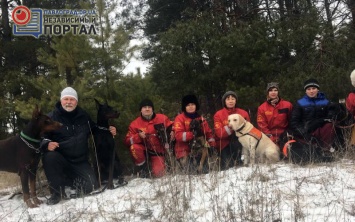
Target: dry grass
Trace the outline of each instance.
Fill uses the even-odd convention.
[[[2,172],[0,172],[0,188],[1,190],[9,187],[19,186],[20,184],[20,179],[18,175],[14,173]]]
[[[205,175],[185,175],[181,173],[170,175],[157,179],[133,179],[126,188],[118,189],[108,197],[106,191],[102,194],[75,202],[71,200],[61,207],[53,208],[57,211],[62,211],[51,216],[50,221],[98,221],[102,217],[109,221],[223,221],[265,221],[269,222],[292,221],[322,221],[316,218],[321,217],[326,221],[352,221],[355,210],[353,199],[349,199],[348,186],[354,189],[354,185],[345,178],[337,177],[339,168],[347,167],[340,162],[324,164],[312,164],[301,166],[284,164],[276,165],[255,165],[247,167],[237,167],[228,171],[219,172],[213,171]],[[21,220],[15,221],[42,221],[37,210],[30,213],[21,215]],[[350,166],[351,173],[354,168]],[[105,200],[101,199],[105,194]],[[347,188],[342,190],[341,187]],[[17,210],[14,214],[18,214]]]
[[[0,172],[0,197],[15,194],[20,193],[22,192],[21,187],[20,177],[15,173],[4,172]]]
[[[20,178],[18,174],[17,173],[13,173],[5,172],[0,171],[0,196],[4,196],[6,195],[18,193],[22,193],[22,188]],[[37,173],[37,193],[49,194],[48,193],[47,184],[45,175],[44,174],[43,170],[39,170]],[[45,182],[40,182],[43,181]]]
[[[302,166],[292,165],[285,167],[282,171],[278,171],[281,165],[257,165],[246,167],[237,167],[230,171],[219,172],[216,168],[217,159],[212,158],[210,164],[211,172],[206,175],[185,175],[177,170],[163,178],[148,180],[134,179],[129,184],[145,185],[145,189],[128,192],[121,192],[118,188],[114,196],[126,203],[120,208],[112,208],[114,200],[100,201],[101,195],[96,196],[97,200],[98,212],[88,215],[85,208],[75,208],[75,204],[62,212],[61,221],[94,221],[98,214],[116,221],[137,221],[137,217],[147,221],[201,221],[201,218],[212,218],[216,221],[310,221],[310,215],[321,216],[327,221],[326,217],[335,218],[339,221],[351,221],[355,214],[355,205],[353,200],[349,199],[348,188],[355,189],[355,185],[351,184],[346,177],[338,177],[338,169],[348,166],[343,164],[344,158],[354,160],[354,147],[349,146],[337,156],[335,162],[329,163],[310,163]],[[17,174],[0,172],[0,189],[16,187],[20,190],[20,181]],[[44,181],[45,177],[42,171],[39,171],[39,180]],[[47,187],[42,186],[41,192],[48,191]],[[352,166],[347,170],[351,173],[355,172]],[[281,174],[284,169],[289,174]],[[6,189],[11,193],[14,189]],[[223,180],[226,176],[230,180]],[[37,184],[39,188],[41,184]]]

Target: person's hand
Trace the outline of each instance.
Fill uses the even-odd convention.
[[[139,134],[140,138],[145,139],[146,137],[146,135],[144,131],[139,131],[138,136]]]
[[[59,147],[59,143],[55,142],[49,142],[48,145],[48,151],[53,151],[57,148]]]
[[[109,130],[112,135],[112,136],[116,136],[117,132],[115,127],[113,126],[109,126]]]

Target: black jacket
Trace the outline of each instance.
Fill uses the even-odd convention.
[[[74,111],[70,112],[65,111],[61,105],[59,101],[55,106],[55,110],[49,113],[48,116],[54,120],[59,122],[63,124],[62,128],[60,129],[46,134],[41,146],[44,151],[48,153],[48,143],[51,141],[59,143],[59,147],[55,151],[60,153],[69,161],[73,163],[88,161],[88,156],[89,150],[88,143],[88,139],[91,133],[95,132],[97,128],[95,123],[91,119],[89,115],[82,109],[78,106]]]
[[[317,128],[322,126],[325,122],[324,121],[328,116],[328,105],[331,103],[326,98],[323,93],[319,92],[316,98],[310,98],[306,95],[300,99],[294,104],[293,109],[291,116],[290,123],[290,127],[293,132],[299,135],[304,135],[312,132]]]

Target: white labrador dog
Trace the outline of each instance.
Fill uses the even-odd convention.
[[[237,136],[239,141],[243,146],[242,150],[242,154],[244,158],[243,160],[243,164],[246,165],[250,163],[255,165],[255,162],[266,163],[274,163],[279,161],[280,155],[280,149],[272,140],[259,130],[254,127],[251,123],[244,119],[241,115],[237,114],[233,114],[228,116],[229,127],[235,131],[235,135]]]

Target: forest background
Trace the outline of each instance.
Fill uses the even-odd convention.
[[[316,78],[329,99],[335,102],[345,98],[352,88],[349,78],[351,72],[355,67],[355,0],[168,0],[84,0],[80,1],[28,0],[1,0],[0,53],[0,138],[5,138],[20,131],[31,115],[34,105],[38,104],[45,113],[51,111],[58,100],[60,92],[65,86],[73,86],[78,92],[80,105],[96,120],[95,98],[102,102],[106,101],[121,112],[120,118],[111,123],[117,127],[119,134],[116,138],[119,154],[128,167],[131,163],[128,153],[122,142],[130,122],[139,115],[138,104],[143,98],[148,97],[153,100],[156,112],[162,112],[173,120],[180,110],[180,102],[183,95],[193,93],[198,96],[201,104],[200,113],[206,116],[212,125],[213,115],[221,106],[221,97],[228,90],[234,90],[238,95],[238,106],[249,111],[254,124],[256,108],[266,99],[265,87],[267,83],[273,81],[280,83],[280,96],[293,103],[304,94],[303,82],[310,77]],[[95,35],[74,35],[70,33],[61,36],[17,37],[12,34],[11,12],[17,5],[24,5],[30,8],[55,9],[95,9],[97,13],[96,27],[100,31]],[[142,60],[148,61],[149,67],[146,73],[141,73],[139,69],[128,74],[122,74],[127,63],[138,51],[142,52]],[[139,46],[129,44],[133,40],[148,42]]]

